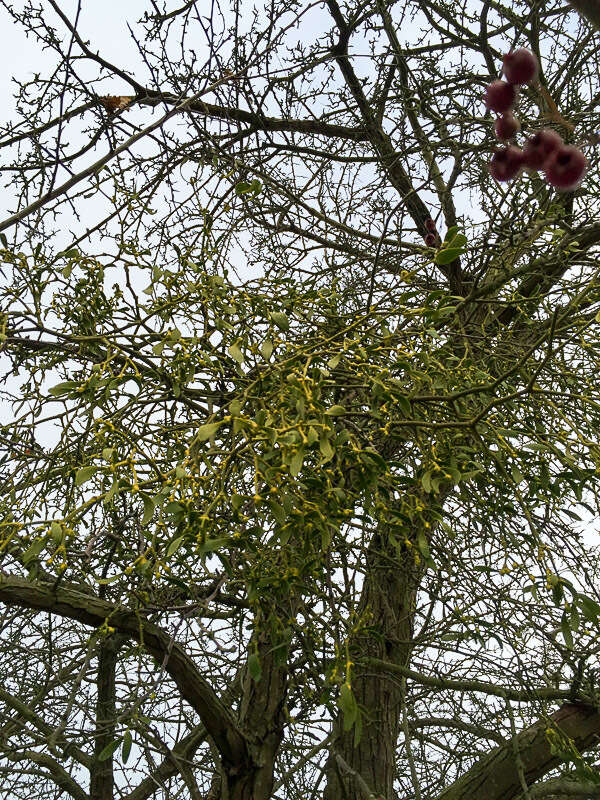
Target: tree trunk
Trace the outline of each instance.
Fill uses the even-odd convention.
[[[118,650],[122,640],[120,636],[110,635],[100,640],[98,657],[96,715],[95,728],[94,756],[90,771],[90,800],[113,800],[114,796],[113,769],[113,755],[99,761],[100,754],[115,738],[115,718],[116,714],[115,699],[115,676]]]
[[[242,682],[242,695],[239,712],[239,724],[249,741],[250,763],[228,770],[222,770],[221,781],[213,782],[210,796],[224,800],[270,800],[273,790],[275,761],[283,738],[286,720],[285,708],[288,686],[287,651],[260,611],[255,620],[255,634],[249,650],[250,655]],[[249,667],[250,660],[258,657],[260,677],[253,668],[254,678]],[[221,788],[223,777],[227,783],[227,793],[223,793]],[[289,605],[287,614],[291,614],[292,601],[288,598],[285,605]]]
[[[327,784],[323,800],[365,800],[368,795],[366,788],[375,795],[382,795],[390,800],[394,797],[395,760],[401,707],[401,686],[398,677],[374,673],[355,665],[352,669],[352,690],[362,714],[362,733],[359,743],[354,747],[354,730],[344,731],[341,714],[334,722],[334,736],[327,767]],[[350,649],[352,661],[367,657],[383,658],[394,663],[406,665],[410,657],[415,599],[423,568],[416,563],[414,551],[405,549],[399,554],[391,540],[389,528],[382,526],[369,545],[366,574],[358,610],[358,617],[371,629],[354,637]]]

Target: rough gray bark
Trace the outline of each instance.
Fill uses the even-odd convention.
[[[525,781],[529,785],[560,764],[562,759],[551,752],[550,742],[546,732],[548,727],[557,729],[572,740],[578,751],[582,752],[598,742],[600,735],[600,714],[596,708],[583,704],[565,704],[547,719],[540,720],[517,735],[516,739],[497,748],[477,762],[469,771],[438,796],[437,800],[470,800],[476,797],[488,800],[513,800],[519,796],[522,788],[515,757],[517,747],[522,762]]]
[[[353,667],[352,688],[358,704],[362,711],[362,734],[358,743],[354,746],[354,730],[344,731],[342,714],[334,722],[334,741],[331,747],[327,771],[327,785],[324,800],[364,800],[365,789],[360,780],[349,770],[345,775],[335,757],[339,754],[352,771],[357,774],[373,793],[382,795],[390,800],[394,797],[393,786],[401,705],[401,682],[398,676],[386,675],[358,665]],[[365,581],[358,609],[359,618],[367,619],[370,630],[356,637],[351,646],[351,657],[355,660],[366,657],[383,658],[394,663],[406,665],[410,657],[415,599],[422,568],[416,564],[414,553],[406,550],[401,564],[387,528],[383,527],[373,538],[369,547]]]
[[[115,738],[115,717],[116,713],[115,698],[115,675],[118,656],[119,645],[121,637],[110,635],[99,642],[97,677],[96,726],[94,745],[94,757],[90,770],[90,800],[114,800],[113,759],[112,755],[102,760],[98,759],[102,752]]]

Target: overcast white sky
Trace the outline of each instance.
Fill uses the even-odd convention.
[[[139,63],[137,52],[127,29],[127,21],[135,23],[149,6],[148,0],[84,0],[80,19],[79,30],[84,39],[88,39],[92,45],[96,44],[106,58],[124,67],[132,67]],[[26,79],[42,69],[45,64],[54,62],[54,56],[46,57],[36,42],[27,38],[21,28],[14,23],[4,8],[0,8],[0,45],[4,67],[0,75],[0,88],[4,119],[11,116],[14,108],[12,77]],[[61,0],[61,8],[67,13],[70,9],[74,14],[77,4],[73,0]],[[175,8],[182,3],[171,0],[167,4],[168,8]],[[57,18],[57,29],[61,32],[65,30],[62,22]],[[13,3],[16,8],[22,7],[22,0]],[[49,8],[48,19],[55,15]]]

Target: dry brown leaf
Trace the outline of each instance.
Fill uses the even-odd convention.
[[[107,95],[99,98],[101,103],[109,113],[114,113],[125,108],[134,98],[131,96],[113,96]]]

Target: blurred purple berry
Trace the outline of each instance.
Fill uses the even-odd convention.
[[[545,175],[548,182],[559,190],[573,190],[580,184],[585,174],[587,167],[587,161],[583,152],[576,147],[564,145],[554,152],[546,164],[545,169]]]
[[[563,142],[559,134],[550,129],[542,129],[531,136],[526,142],[523,149],[524,160],[527,167],[531,169],[543,169],[548,161],[557,150],[563,146]]]
[[[503,113],[511,109],[515,102],[517,95],[517,91],[514,85],[501,80],[496,80],[487,86],[485,97],[484,97],[487,108],[498,113]]]
[[[430,247],[434,247],[436,245],[437,241],[437,236],[433,233],[428,233],[425,238],[425,242],[426,246]]]
[[[488,165],[489,172],[493,178],[500,182],[508,181],[517,176],[521,170],[523,165],[523,154],[521,150],[511,145],[506,147],[499,149],[494,152]]]
[[[495,132],[498,139],[503,140],[509,140],[513,138],[520,129],[520,123],[518,119],[514,117],[510,112],[498,118],[495,122]]]
[[[425,227],[427,231],[431,232],[435,232],[436,230],[436,225],[433,219],[430,218],[425,221]]]
[[[520,48],[505,55],[503,61],[503,73],[506,80],[509,84],[526,84],[533,80],[538,74],[539,66],[538,60],[534,53],[525,48]]]

